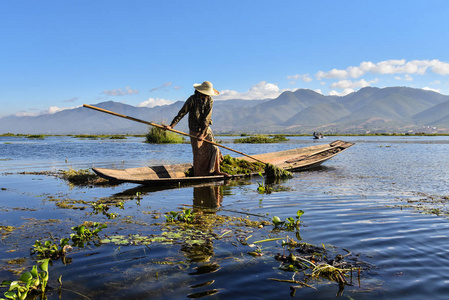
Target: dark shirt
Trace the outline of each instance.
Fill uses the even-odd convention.
[[[191,95],[186,101],[183,106],[178,113],[169,126],[173,127],[189,112],[188,124],[191,131],[200,132],[204,132],[208,126],[212,124],[212,118],[211,120],[212,113],[213,101],[212,97],[208,97],[203,99],[195,95]]]

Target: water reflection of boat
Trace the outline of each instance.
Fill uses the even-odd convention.
[[[101,177],[116,182],[128,182],[140,184],[157,186],[164,185],[171,185],[190,184],[202,182],[218,181],[226,179],[223,175],[187,177],[185,173],[191,166],[191,164],[175,164],[171,165],[166,165],[124,169],[91,168],[95,173]],[[254,155],[253,157],[265,162],[290,171],[300,171],[312,168],[320,165],[329,159],[342,152],[353,145],[354,143],[338,140],[331,143],[287,150],[276,152]],[[237,174],[232,177],[244,177],[249,175],[241,174]],[[251,161],[251,158],[243,157],[239,158]],[[257,175],[257,173],[250,175]]]

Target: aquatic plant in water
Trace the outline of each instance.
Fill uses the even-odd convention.
[[[87,223],[77,226],[71,228],[76,232],[70,235],[71,240],[73,241],[74,245],[80,247],[84,247],[84,244],[90,241],[94,238],[98,238],[98,233],[103,229],[107,227],[107,225],[96,222],[92,224]]]
[[[172,132],[163,129],[158,127],[150,127],[149,131],[146,135],[146,139],[145,142],[148,143],[157,144],[178,143],[183,143],[185,139],[181,136]]]
[[[260,194],[270,194],[272,192],[272,188],[265,183],[265,181],[261,181],[263,182],[257,182],[258,184],[257,192]],[[260,175],[263,179],[263,176],[261,172],[259,172],[259,177]]]
[[[272,188],[268,186],[263,182],[258,182],[258,186],[257,191],[259,194],[270,194],[272,192]]]
[[[108,139],[126,139],[126,136],[122,135],[113,135]]]
[[[291,280],[268,278],[271,280],[296,284],[295,286],[290,286],[291,292],[291,296],[294,296],[296,289],[306,287],[316,289],[312,284],[320,279],[326,279],[338,283],[339,289],[337,296],[341,296],[346,285],[353,285],[353,273],[358,274],[358,282],[360,286],[360,274],[362,267],[369,270],[369,265],[359,260],[359,255],[351,256],[352,253],[349,250],[343,249],[348,253],[343,255],[335,252],[330,253],[323,244],[321,247],[302,242],[297,242],[287,237],[286,241],[283,241],[282,246],[287,247],[290,252],[288,255],[279,253],[275,255],[275,259],[282,262],[279,268],[284,271],[295,273]],[[349,277],[349,283],[346,277]]]
[[[22,300],[26,299],[28,295],[32,293],[41,294],[41,299],[46,299],[45,293],[49,277],[48,266],[50,258],[38,261],[41,264],[33,266],[32,270],[24,272],[18,280],[14,281],[3,281],[0,286],[8,288],[8,291],[4,293],[5,298],[0,298],[0,300],[7,299],[17,299]]]
[[[69,244],[69,240],[68,238],[64,238],[60,240],[59,245],[50,241],[40,242],[38,239],[33,246],[33,249],[31,250],[31,254],[37,254],[38,257],[43,258],[49,258],[53,260],[55,260],[59,258],[59,257],[63,257],[67,251],[70,251],[71,247]]]
[[[109,204],[98,202],[93,202],[91,204],[93,208],[93,212],[91,213],[96,214],[101,213],[110,219],[113,219],[118,217],[119,215],[118,213],[110,212],[108,212],[109,209],[111,205]],[[115,206],[121,209],[124,209],[124,205],[123,202],[119,202],[115,204]]]
[[[96,214],[101,213],[105,213],[109,210],[109,206],[103,203],[95,202],[91,203],[91,204],[94,210],[93,213]]]
[[[8,226],[0,225],[0,237],[3,238],[8,235],[13,231],[15,230],[15,227],[11,226]]]
[[[275,135],[271,137],[259,134],[251,137],[240,138],[234,140],[234,143],[275,143],[283,141],[288,141],[288,139],[283,135]]]
[[[170,211],[170,213],[166,215],[165,215],[167,222],[176,222],[193,223],[195,219],[195,216],[191,209],[186,209],[179,213],[178,212]]]
[[[104,185],[109,183],[109,181],[105,179],[101,178],[95,174],[89,169],[82,169],[76,170],[72,168],[69,168],[69,170],[61,170],[60,172],[62,179],[66,180],[70,183],[76,185],[90,185],[88,184],[97,185]]]
[[[105,139],[126,139],[126,136],[124,135],[111,135],[101,134],[97,135],[91,134],[80,134],[78,135],[74,135],[72,136],[73,138],[86,139],[96,140],[100,139],[104,140]]]
[[[45,139],[45,135],[41,134],[36,134],[34,135],[27,135],[27,138],[32,139]]]
[[[285,221],[281,221],[281,220],[278,216],[274,216],[272,219],[272,223],[274,224],[275,228],[288,230],[290,231],[299,228],[300,222],[300,217],[304,214],[304,210],[298,210],[296,215],[293,219],[293,217],[287,217]]]

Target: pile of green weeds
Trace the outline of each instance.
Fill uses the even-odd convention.
[[[265,165],[259,162],[251,162],[241,159],[234,158],[229,155],[225,155],[220,166],[220,170],[231,175],[241,174],[245,174],[247,175],[257,173],[264,171]]]

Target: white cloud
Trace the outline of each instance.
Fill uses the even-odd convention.
[[[173,102],[174,101],[164,99],[156,98],[149,98],[149,99],[145,101],[138,104],[137,107],[146,107],[151,108],[156,106],[160,106],[172,104]]]
[[[149,92],[153,92],[161,89],[165,89],[171,86],[172,84],[172,82],[167,82],[165,83],[164,83],[160,86],[150,89]],[[178,89],[178,87],[173,87],[176,89]]]
[[[32,112],[28,111],[22,111],[16,114],[15,116],[21,117],[26,116],[31,116],[31,117],[48,114],[55,114],[55,113],[69,109],[74,109],[82,106],[68,107],[62,107],[52,106],[45,110],[36,111]]]
[[[64,100],[62,101],[67,103],[76,102],[79,98],[80,97],[75,97],[73,98],[72,98]]]
[[[36,112],[32,112],[22,111],[17,113],[14,115],[18,117],[31,116],[36,116],[40,114]]]
[[[398,80],[409,81],[413,81],[413,77],[408,74],[406,74],[402,77],[403,76],[394,76],[394,79]]]
[[[137,94],[140,92],[137,90],[133,90],[128,85],[125,89],[125,90],[120,89],[122,88],[110,90],[105,90],[100,94],[105,94],[111,96],[117,96],[130,95]]]
[[[369,82],[363,79],[359,81],[343,80],[333,83],[330,86],[331,88],[344,89],[348,91],[354,91],[354,89],[359,88],[361,88],[369,86],[373,83],[377,82],[377,79],[370,81]]]
[[[431,61],[432,65],[431,70],[435,73],[441,75],[448,75],[449,73],[449,63],[441,62],[438,60],[433,60]]]
[[[285,78],[292,80],[290,82],[290,84],[295,84],[297,80],[302,80],[304,82],[308,82],[306,83],[313,81],[313,80],[308,74],[300,75],[302,74],[298,74],[294,75],[290,75]]]
[[[329,93],[330,96],[344,96],[354,92],[354,90],[350,88],[348,88],[344,89],[342,92],[334,91],[336,90],[331,90]]]
[[[439,93],[441,93],[441,91],[437,89],[435,89],[428,87],[423,87],[422,89],[424,90],[431,91]]]
[[[68,109],[69,108],[63,108],[55,106],[51,106],[48,110],[48,114],[54,114],[61,111]]]
[[[403,77],[399,76],[397,76],[393,77],[397,80],[408,81],[413,81],[413,79],[409,74],[405,74]]]
[[[384,75],[389,74],[411,74],[424,75],[429,70],[435,74],[444,75],[449,75],[449,63],[442,62],[438,60],[413,60],[408,62],[404,59],[398,60],[388,60],[377,63],[369,62],[363,62],[358,66],[350,66],[344,70],[336,69],[327,72],[321,71],[316,72],[316,79],[321,80],[322,78],[335,79],[358,78],[368,73],[375,74],[380,74]]]
[[[222,90],[219,95],[213,97],[216,100],[223,100],[236,99],[251,100],[260,99],[275,98],[279,96],[282,92],[290,90],[289,89],[281,90],[279,88],[276,84],[271,83],[267,83],[265,80],[254,85],[246,92],[241,93],[233,90]]]
[[[329,79],[336,78],[344,78],[348,77],[348,72],[344,70],[340,70],[334,69],[328,72],[318,71],[316,75],[317,79],[320,80],[323,78],[331,78]]]

